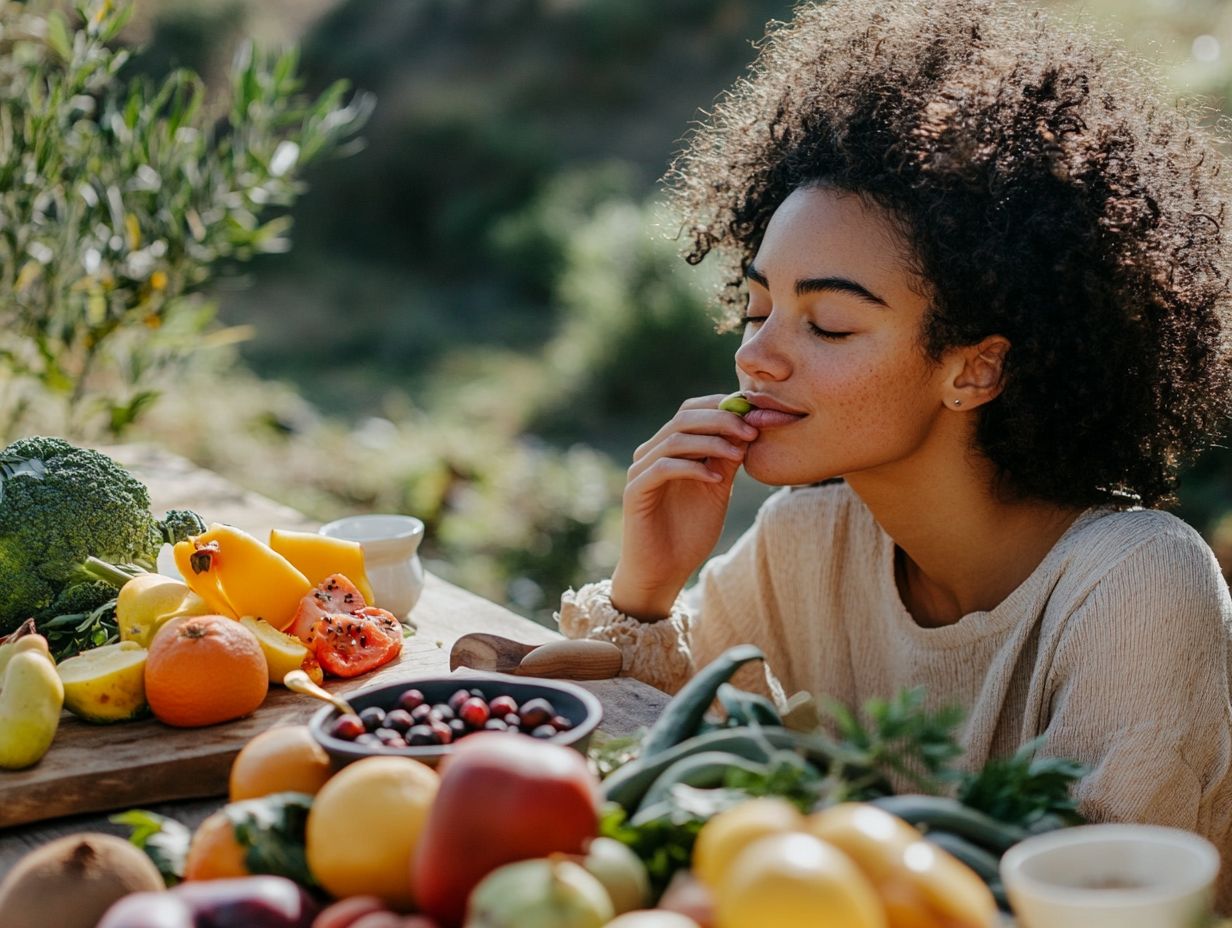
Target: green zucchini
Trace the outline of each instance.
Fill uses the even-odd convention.
[[[724,683],[719,686],[716,694],[719,702],[727,713],[728,719],[737,725],[745,725],[758,724],[768,726],[782,726],[783,722],[774,703],[764,696],[742,690],[729,683]]]
[[[669,798],[673,787],[679,784],[705,789],[715,788],[723,785],[727,773],[730,769],[737,768],[752,774],[765,774],[769,772],[767,764],[751,761],[725,751],[706,751],[681,758],[664,770],[647,790],[638,808],[639,812]]]
[[[766,762],[776,747],[780,747],[764,733],[745,728],[719,729],[691,738],[665,750],[653,758],[638,757],[620,767],[604,780],[601,787],[604,798],[617,803],[628,811],[637,808],[645,793],[664,770],[682,758],[706,751],[722,751],[745,760]]]
[[[997,902],[999,908],[1009,912],[1008,901],[1000,878],[998,858],[986,850],[963,837],[947,831],[939,830],[931,830],[925,835],[925,839],[950,854],[971,869],[989,888]]]
[[[1017,826],[997,820],[952,798],[926,795],[906,794],[875,798],[871,803],[901,818],[925,832],[935,829],[951,832],[969,840],[999,856],[1011,846],[1026,837],[1026,832]]]
[[[726,683],[742,665],[753,660],[764,659],[764,653],[756,645],[745,644],[730,648],[695,674],[672,699],[646,734],[641,747],[640,757],[649,758],[695,735],[721,684]]]

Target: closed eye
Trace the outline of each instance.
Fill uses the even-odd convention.
[[[841,340],[850,336],[852,332],[837,332],[824,329],[810,322],[809,325],[810,331],[817,337],[828,340]]]

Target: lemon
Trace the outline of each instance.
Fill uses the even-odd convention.
[[[819,928],[887,928],[886,913],[871,883],[848,857],[827,842],[805,833],[780,833],[763,837],[746,846],[733,860],[715,894],[716,928]]]
[[[244,616],[238,621],[255,635],[267,661],[270,682],[281,684],[287,673],[296,669],[300,669],[309,654],[309,650],[298,638],[280,631],[264,620],[253,616]]]
[[[132,719],[144,713],[147,707],[144,684],[144,674],[147,650],[132,640],[84,651],[58,664],[56,668],[64,687],[64,704],[67,709],[82,719],[93,722],[112,722]]]
[[[323,785],[314,798],[306,823],[306,855],[309,869],[321,886],[337,899],[355,895],[374,895],[401,912],[412,908],[411,862],[440,783],[436,771],[413,759],[402,757],[367,757],[345,767]]]
[[[764,797],[749,800],[725,810],[710,818],[699,832],[693,850],[693,871],[702,882],[713,889],[721,884],[727,870],[738,853],[755,840],[770,834],[802,829],[803,817],[796,807],[784,799],[773,797]]]

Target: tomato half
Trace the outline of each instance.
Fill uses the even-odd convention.
[[[353,677],[388,663],[400,654],[403,642],[402,626],[389,611],[373,607],[365,607],[355,612],[325,615],[315,624],[309,637],[309,642],[325,672],[340,677]]]

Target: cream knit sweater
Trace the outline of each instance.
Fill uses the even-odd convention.
[[[625,672],[671,692],[727,647],[752,641],[766,652],[767,667],[745,666],[733,682],[776,697],[802,690],[852,706],[917,685],[925,686],[930,707],[958,704],[968,713],[961,732],[965,764],[973,769],[1039,735],[1046,737],[1040,754],[1078,759],[1091,769],[1076,789],[1081,813],[1090,820],[1167,824],[1200,832],[1232,856],[1232,706],[1230,702],[1232,601],[1213,554],[1195,530],[1171,515],[1155,511],[1088,510],[1074,522],[1028,579],[994,610],[969,614],[953,625],[928,629],[917,624],[902,605],[895,581],[893,542],[845,483],[777,492],[764,504],[754,524],[729,552],[710,561],[668,619],[644,624],[612,609],[605,581],[565,593],[557,620],[565,636],[612,639],[625,650]],[[1224,865],[1219,892],[1220,911],[1232,911],[1232,866]]]

